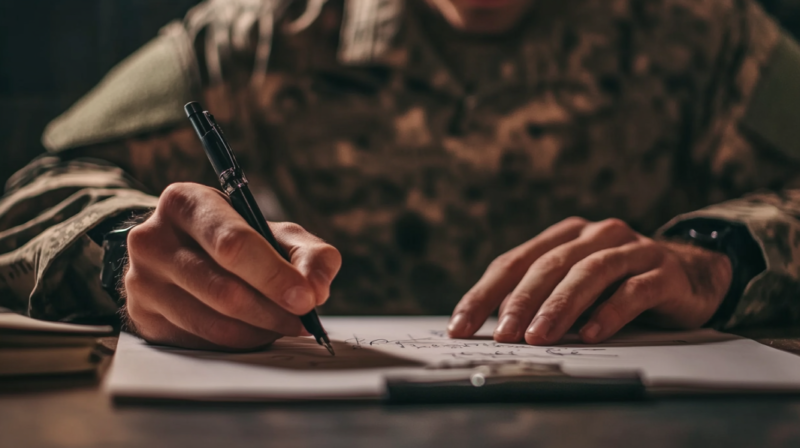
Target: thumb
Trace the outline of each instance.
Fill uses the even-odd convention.
[[[341,256],[338,250],[304,229],[300,225],[293,223],[268,223],[277,240],[290,256],[292,265],[308,280],[314,290],[317,305],[323,304],[328,298],[330,294],[330,285],[340,269],[342,262]]]

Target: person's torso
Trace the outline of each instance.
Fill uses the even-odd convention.
[[[349,67],[336,62],[336,43],[308,44],[335,35],[336,26],[319,26],[277,42],[267,81],[251,103],[262,149],[266,148],[262,172],[249,171],[249,176],[267,176],[290,218],[339,248],[345,261],[324,311],[355,314],[386,313],[446,313],[477,280],[492,260],[566,217],[579,216],[592,220],[619,217],[647,235],[674,216],[723,198],[700,160],[690,160],[709,109],[702,98],[713,79],[717,42],[712,23],[697,17],[713,17],[713,11],[659,18],[684,23],[647,25],[656,12],[631,10],[631,2],[580,1],[547,4],[533,10],[515,39],[447,45],[436,44],[430,28],[410,8],[395,46],[380,61]],[[465,73],[453,73],[442,52],[463,51]],[[337,7],[329,7],[319,21],[337,24]]]

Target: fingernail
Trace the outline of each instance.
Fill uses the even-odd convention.
[[[550,320],[545,316],[537,316],[533,321],[527,331],[528,334],[533,337],[540,340],[546,341],[548,333],[551,328],[552,324]]]
[[[495,331],[495,335],[502,335],[517,338],[520,331],[520,327],[519,320],[517,316],[513,314],[505,314],[501,319],[498,326]]]
[[[315,303],[315,298],[313,292],[309,288],[301,286],[297,286],[287,290],[283,296],[284,303],[295,309],[307,309],[313,307]]]
[[[583,339],[594,340],[600,332],[601,328],[599,324],[595,322],[590,322],[581,330],[581,334]]]
[[[451,334],[456,334],[461,335],[469,332],[471,324],[470,323],[468,317],[465,313],[458,313],[452,317],[450,322],[448,326],[448,332]]]
[[[321,291],[323,294],[322,296],[317,298],[316,304],[318,305],[323,303],[328,298],[329,292],[329,278],[323,271],[319,270],[315,270],[310,274],[309,279],[317,291]]]

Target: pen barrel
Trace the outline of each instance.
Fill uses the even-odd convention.
[[[223,183],[223,178],[228,173],[236,169],[232,161],[228,151],[219,137],[216,133],[213,131],[199,137],[204,148],[207,156],[215,172],[220,178],[220,182]],[[241,172],[240,169],[235,171]],[[241,174],[239,177],[244,178]]]

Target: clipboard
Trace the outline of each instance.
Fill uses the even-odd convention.
[[[647,399],[646,389],[638,374],[634,373],[623,377],[606,378],[598,377],[575,377],[564,373],[560,366],[551,364],[485,364],[467,368],[436,370],[421,374],[386,376],[387,403],[396,404],[477,403],[501,403],[575,401],[637,401]]]

